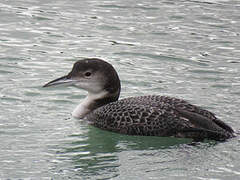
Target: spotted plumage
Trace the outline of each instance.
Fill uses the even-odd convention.
[[[132,135],[157,136],[170,136],[188,138],[192,138],[196,140],[201,140],[206,138],[218,140],[224,140],[233,136],[233,129],[215,117],[214,114],[199,107],[192,105],[185,101],[180,99],[163,96],[153,96],[145,96],[126,98],[106,105],[96,109],[92,113],[88,114],[86,118],[95,126],[103,129],[125,134]]]

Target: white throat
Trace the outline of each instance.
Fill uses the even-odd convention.
[[[76,107],[72,113],[72,115],[74,118],[78,118],[79,119],[83,118],[89,113],[94,110],[90,108],[92,104],[93,104],[95,100],[104,98],[108,93],[107,91],[102,91],[98,93],[92,93],[88,92],[88,94],[86,98]]]

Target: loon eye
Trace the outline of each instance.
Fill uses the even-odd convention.
[[[87,77],[91,76],[92,73],[90,72],[85,72],[84,76],[85,75]]]

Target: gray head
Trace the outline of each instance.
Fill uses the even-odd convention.
[[[88,95],[84,102],[80,104],[82,109],[84,105],[85,110],[88,109],[88,113],[95,109],[101,106],[109,103],[118,100],[120,93],[121,86],[120,85],[120,81],[117,73],[112,65],[100,59],[94,58],[89,58],[80,60],[75,63],[70,73],[67,75],[54,80],[44,85],[43,87],[53,86],[62,84],[67,85],[73,85],[82,89],[88,91]],[[83,118],[87,113],[86,113],[79,118]],[[79,116],[81,115],[76,115]]]

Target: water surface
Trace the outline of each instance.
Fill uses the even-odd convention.
[[[73,109],[85,96],[86,92],[78,89],[61,87],[44,89],[40,87],[47,82],[68,73],[76,60],[86,57],[96,57],[104,59],[111,63],[117,70],[122,81],[122,89],[121,98],[146,94],[159,94],[183,98],[193,103],[213,111],[218,117],[239,131],[240,83],[240,39],[239,35],[240,23],[240,1],[226,0],[173,1],[169,0],[161,1],[133,1],[125,0],[121,1],[111,0],[102,1],[86,0],[81,1],[67,0],[50,1],[46,0],[11,1],[3,0],[0,3],[0,77],[1,82],[0,93],[0,179],[183,179],[239,179],[240,175],[239,153],[240,147],[238,137],[223,143],[205,142],[195,146],[189,145],[190,140],[184,139],[153,137],[139,137],[122,135],[104,131],[90,126],[84,121],[73,119],[70,114]]]

